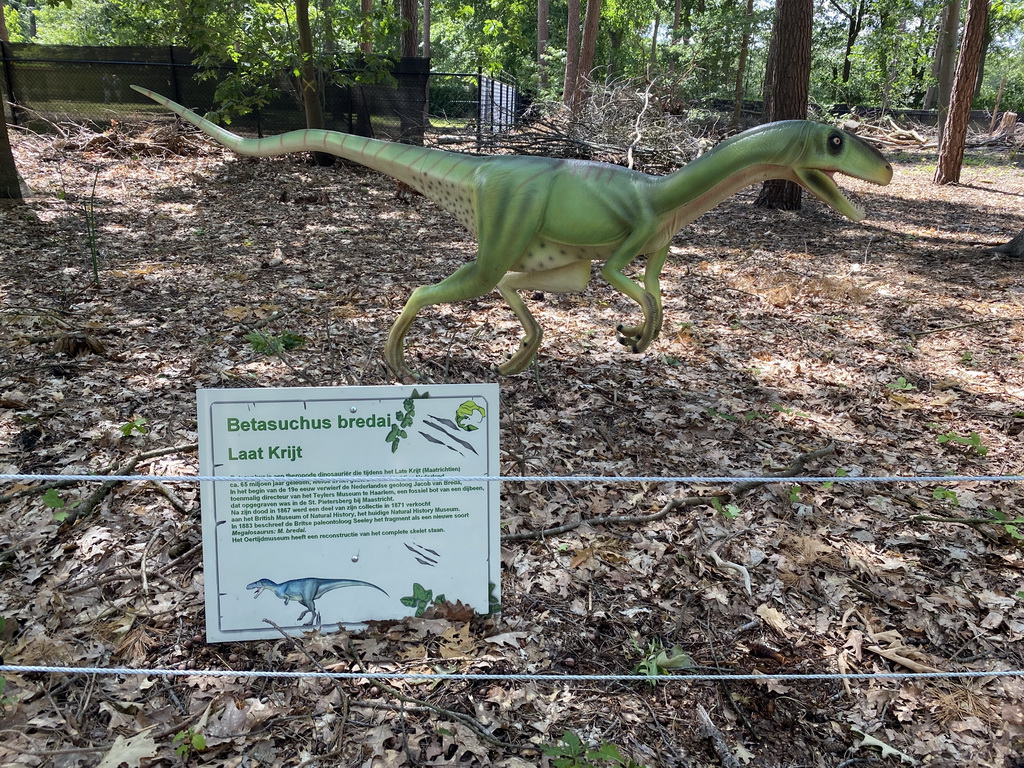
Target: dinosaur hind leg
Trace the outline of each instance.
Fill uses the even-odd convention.
[[[524,327],[525,333],[516,352],[512,355],[508,361],[497,367],[498,373],[504,375],[519,373],[527,367],[534,358],[541,344],[543,332],[541,327],[516,291],[499,283],[497,287],[500,294],[511,308]]]
[[[552,269],[536,272],[509,272],[498,284],[497,289],[523,325],[525,333],[519,348],[507,362],[497,368],[498,372],[503,375],[518,373],[527,367],[534,358],[541,344],[542,329],[522,300],[517,291],[521,289],[563,293],[583,291],[590,280],[591,261],[582,260]]]
[[[419,287],[411,294],[401,313],[391,329],[384,350],[385,361],[400,381],[419,379],[418,375],[412,372],[405,363],[404,354],[404,339],[419,311],[425,307],[441,303],[447,303],[476,298],[484,295],[493,289],[504,272],[495,276],[489,275],[479,265],[477,261],[462,266],[451,275],[438,283]]]

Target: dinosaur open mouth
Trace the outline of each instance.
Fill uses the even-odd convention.
[[[264,587],[256,587],[254,591],[254,598],[258,598],[262,591],[263,591]]]
[[[810,168],[796,171],[799,183],[810,192],[837,211],[853,221],[858,222],[862,221],[866,215],[864,209],[846,197],[835,182],[834,178],[835,170],[828,171]],[[863,179],[873,183],[882,183],[871,179]]]

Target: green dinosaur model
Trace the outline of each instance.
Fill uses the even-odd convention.
[[[290,580],[280,583],[264,578],[248,584],[246,590],[255,590],[255,599],[265,590],[270,590],[279,598],[284,600],[285,605],[294,600],[306,608],[295,621],[301,621],[308,613],[312,616],[305,626],[319,625],[321,621],[321,613],[315,608],[315,601],[330,591],[341,588],[359,586],[369,587],[388,594],[385,590],[369,582],[349,579],[331,579],[305,578]]]
[[[383,351],[386,361],[400,381],[415,377],[404,361],[404,339],[418,312],[426,306],[481,297],[496,288],[524,326],[525,334],[518,350],[497,370],[504,375],[520,372],[532,361],[541,343],[542,330],[516,291],[574,292],[584,290],[591,276],[591,262],[604,262],[600,273],[614,288],[639,304],[644,319],[636,326],[617,325],[620,342],[642,353],[660,333],[663,317],[659,280],[673,235],[687,224],[746,186],[772,178],[792,180],[847,217],[859,222],[865,214],[841,194],[832,177],[837,172],[884,186],[892,179],[892,167],[878,151],[859,138],[832,127],[805,121],[784,121],[756,127],[728,139],[684,167],[662,178],[603,163],[524,156],[471,156],[321,130],[301,130],[263,139],[246,139],[226,131],[180,105],[144,88],[132,86],[193,124],[230,149],[242,155],[274,156],[297,151],[322,151],[355,161],[404,182],[454,215],[478,240],[478,257],[438,283],[415,289],[392,328]],[[626,277],[622,271],[638,256],[648,256],[643,286]]]

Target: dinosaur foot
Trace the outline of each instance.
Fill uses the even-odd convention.
[[[423,383],[427,380],[425,376],[419,373],[413,371],[403,364],[397,368],[393,366],[389,362],[389,369],[390,367],[397,382],[401,384],[412,384]]]
[[[632,352],[637,353],[643,351],[649,345],[650,340],[644,343],[642,326],[626,326],[619,324],[616,328],[618,342],[624,346],[629,347]]]
[[[541,337],[539,333],[534,337],[524,337],[515,353],[506,355],[506,362],[493,368],[501,375],[510,375],[518,373],[527,368],[533,361],[540,346]]]

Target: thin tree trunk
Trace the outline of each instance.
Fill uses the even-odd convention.
[[[1000,105],[1007,80],[1007,72],[1004,70],[996,95],[989,127],[989,133],[993,133],[998,119]]]
[[[956,64],[956,48],[959,26],[960,0],[947,0],[942,25],[938,50],[939,63],[938,68],[938,88],[937,93],[938,127],[939,141],[941,145],[949,108],[954,76],[954,68]]]
[[[360,0],[361,15],[364,20],[360,32],[361,39],[359,46],[361,51],[366,57],[373,53],[373,35],[371,15],[373,11],[373,0]]]
[[[6,24],[5,13],[5,5],[4,0],[0,0],[0,42],[9,43],[10,41],[8,29]]]
[[[422,56],[429,59],[431,55],[430,45],[431,25],[431,0],[423,0],[423,24],[422,47]]]
[[[813,19],[813,0],[777,0],[765,80],[765,121],[793,119],[806,119],[808,102],[811,59],[811,34]],[[801,188],[795,183],[783,180],[769,180],[764,183],[755,204],[760,207],[795,210],[801,207]]]
[[[22,198],[20,182],[11,147],[4,110],[0,107],[0,199],[12,200],[20,202]]]
[[[566,63],[563,90],[563,103],[571,108],[576,97],[579,77],[580,33],[580,0],[568,0],[567,7],[567,32]]]
[[[734,106],[731,124],[732,130],[738,131],[743,109],[745,92],[745,75],[749,52],[752,30],[752,25],[754,4],[753,0],[747,0],[738,60],[736,80],[734,94]]]
[[[549,41],[549,0],[537,0],[537,63],[540,88],[545,89],[548,85],[548,71],[547,52]]]
[[[657,43],[659,34],[661,19],[661,14],[659,10],[655,16],[651,45],[648,62],[647,75],[649,80],[656,66],[657,58]]]
[[[323,27],[324,43],[324,54],[332,58],[336,48],[336,43],[334,33],[334,29],[331,17],[331,13],[333,0],[321,0],[321,11]]]
[[[300,57],[299,76],[299,85],[302,98],[307,129],[325,129],[325,121],[318,80],[318,74],[314,59],[313,42],[309,16],[309,0],[295,0],[296,16],[296,26],[298,37],[298,48]],[[317,165],[322,166],[332,166],[335,160],[334,156],[327,153],[315,152],[312,154]]]
[[[866,6],[865,0],[857,0],[853,9],[849,12],[835,0],[831,0],[832,6],[847,19],[847,32],[841,80],[843,84],[848,83],[851,75],[852,67],[852,52],[863,26],[863,22]]]
[[[20,202],[22,198],[21,187],[8,132],[6,118],[6,104],[0,101],[0,199],[12,200]],[[9,44],[9,38],[4,16],[5,3],[0,0],[0,42]],[[0,90],[0,100],[3,100],[3,94]]]
[[[583,32],[580,48],[579,66],[577,74],[576,91],[571,107],[574,112],[578,112],[585,102],[588,94],[588,84],[592,81],[595,59],[597,38],[602,0],[587,0]]]
[[[401,56],[406,57],[416,57],[418,53],[419,37],[418,28],[418,0],[400,0],[400,8],[403,25],[401,37]]]
[[[988,0],[969,0],[963,40],[957,64],[947,120],[940,142],[938,162],[933,180],[937,185],[959,182],[962,165],[970,110],[984,43],[989,6]]]

